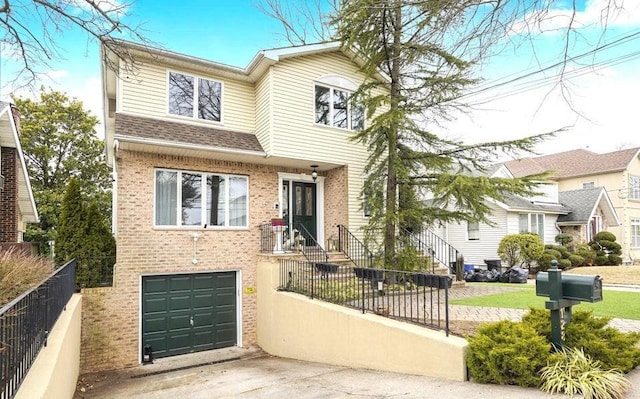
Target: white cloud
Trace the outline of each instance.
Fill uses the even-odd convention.
[[[522,19],[514,23],[510,30],[510,34],[533,33],[551,34],[564,31],[571,25],[575,29],[579,29],[593,26],[606,27],[606,28],[634,26],[640,25],[640,1],[629,1],[622,3],[612,0],[587,0],[584,11],[574,11],[572,7],[561,7],[529,13]]]

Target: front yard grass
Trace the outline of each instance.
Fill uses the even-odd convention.
[[[547,298],[535,295],[535,286],[531,284],[517,286],[518,290],[502,293],[449,301],[453,305],[458,305],[522,309],[528,309],[532,307],[544,309]],[[582,302],[573,309],[592,310],[594,315],[607,317],[640,320],[640,292],[633,292],[609,290],[605,288],[603,291],[603,300],[600,302],[592,303]],[[501,283],[469,283],[472,284],[484,284],[493,285]],[[509,286],[514,288],[514,284],[503,284]]]

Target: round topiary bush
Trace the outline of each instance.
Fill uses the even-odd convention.
[[[545,366],[550,355],[551,346],[545,338],[537,333],[534,328],[526,324],[504,320],[483,326],[474,337],[469,338],[469,350],[467,361],[470,375],[476,382],[528,386],[538,386],[540,382],[539,375],[540,370]]]
[[[610,232],[606,231],[602,231],[598,233],[594,236],[594,241],[608,241],[612,242],[616,241],[616,238],[614,234]]]
[[[595,257],[594,264],[598,266],[600,266],[607,265],[607,264],[609,260],[608,256],[604,255],[599,255]]]
[[[558,268],[562,269],[566,269],[571,267],[572,265],[571,261],[568,259],[561,259],[559,260],[558,261]]]
[[[572,267],[577,267],[583,265],[583,264],[585,260],[582,256],[573,254],[574,255],[570,255],[568,259],[569,259],[570,262]]]
[[[608,256],[609,262],[608,260],[608,264],[613,265],[621,265],[623,260],[621,256],[615,254],[611,254]]]

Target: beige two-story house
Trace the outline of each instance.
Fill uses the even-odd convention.
[[[367,221],[359,200],[367,154],[365,147],[349,139],[365,124],[363,108],[352,103],[349,98],[365,78],[359,71],[358,58],[335,42],[260,51],[246,67],[237,67],[127,42],[117,42],[132,57],[124,61],[103,47],[106,58],[103,74],[107,158],[114,175],[113,229],[117,243],[117,259],[112,287],[94,290],[86,296],[82,364],[83,371],[133,366],[142,362],[150,352],[155,358],[233,346],[245,347],[256,345],[256,257],[264,249],[285,253],[291,248],[277,232],[274,244],[270,221],[281,218],[286,230],[304,230],[323,247],[341,223],[355,234]]]
[[[640,148],[636,147],[602,154],[583,149],[573,150],[554,154],[511,161],[505,164],[516,177],[547,171],[552,172],[551,179],[557,182],[559,191],[564,192],[602,187],[608,195],[620,222],[618,226],[612,225],[605,228],[614,234],[622,248],[624,262],[631,263],[640,261]],[[599,214],[593,214],[589,223],[586,238],[591,237],[605,226],[604,217]]]

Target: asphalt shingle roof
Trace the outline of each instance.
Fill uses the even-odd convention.
[[[115,128],[116,136],[124,136],[142,139],[150,139],[181,144],[201,145],[202,146],[238,150],[264,152],[256,136],[252,133],[238,132],[182,123],[166,121],[149,118],[117,113],[115,117]]]
[[[521,177],[532,174],[541,173],[547,171],[552,172],[551,178],[563,178],[612,172],[624,170],[638,153],[640,151],[640,147],[636,147],[602,154],[598,154],[588,150],[580,149],[537,157],[524,158],[507,162],[505,164],[515,177]]]
[[[546,212],[559,213],[563,214],[571,211],[572,210],[564,206],[563,206],[533,202],[522,197],[512,194],[506,194],[504,199],[504,203],[513,209],[520,209],[534,211],[541,211]]]
[[[573,211],[567,215],[563,215],[558,218],[558,222],[578,222],[585,224],[590,220],[591,214],[599,199],[603,189],[601,186],[596,188],[584,189],[559,192],[559,201],[565,206],[571,209]]]

